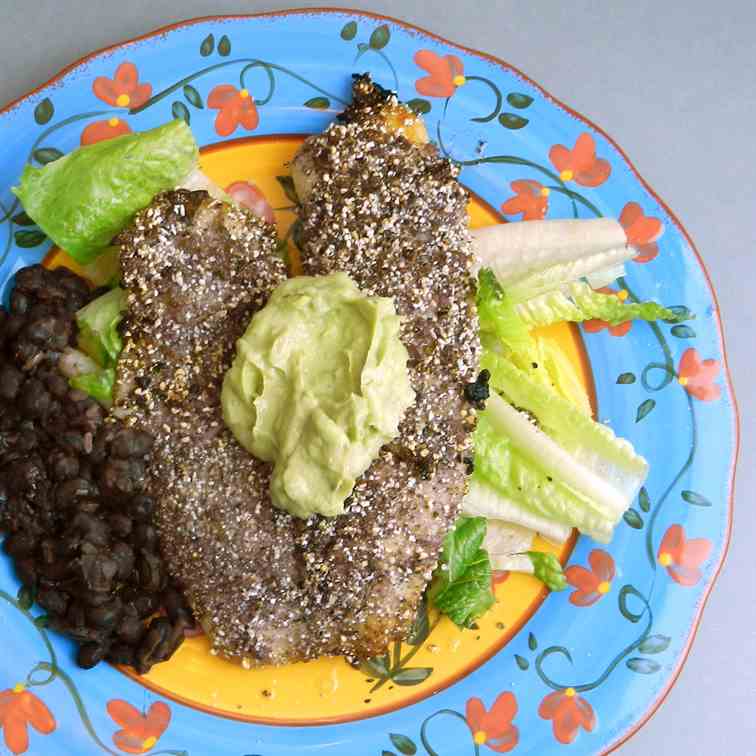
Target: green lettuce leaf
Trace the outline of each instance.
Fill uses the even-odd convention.
[[[115,368],[105,368],[98,371],[77,376],[69,380],[70,385],[74,388],[80,390],[89,395],[108,408],[112,402],[112,396],[115,378]]]
[[[486,612],[494,604],[494,597],[491,585],[491,565],[487,552],[482,546],[486,533],[487,524],[484,517],[463,517],[458,520],[454,529],[445,537],[440,566],[437,570],[430,594],[430,598],[440,612],[447,615],[458,627],[469,627],[473,621]]]
[[[89,263],[110,244],[113,237],[126,226],[136,212],[148,205],[156,194],[176,186],[197,165],[198,148],[190,129],[182,120],[176,120],[157,128],[141,133],[130,134],[79,148],[41,168],[26,165],[19,186],[13,188],[27,213],[55,243],[80,263]]]
[[[485,506],[485,511],[501,512],[503,518],[511,518],[511,509],[521,510],[525,515],[517,518],[518,523],[546,531],[541,522],[549,521],[576,528],[600,542],[608,542],[618,519],[609,509],[597,506],[590,498],[573,489],[542,464],[542,455],[529,455],[517,447],[504,425],[494,423],[491,413],[491,406],[497,399],[492,394],[485,412],[478,413],[478,423],[474,434],[475,462],[470,496]],[[546,436],[534,426],[530,429],[537,440]],[[472,511],[468,503],[464,509]]]
[[[491,339],[497,340],[509,353],[530,354],[536,347],[528,327],[522,320],[510,299],[506,295],[490,268],[482,268],[478,275],[478,286],[476,302],[482,338],[492,343]]]
[[[533,566],[533,574],[547,586],[551,591],[560,591],[565,589],[567,585],[567,581],[561,564],[555,555],[551,553],[536,551],[527,551],[527,555],[531,561]]]
[[[481,366],[491,373],[490,384],[513,406],[525,410],[537,419],[540,428],[572,462],[563,470],[557,472],[560,477],[574,473],[575,477],[570,484],[594,500],[594,504],[613,513],[619,517],[634,499],[648,472],[648,464],[633,448],[628,441],[616,437],[610,428],[594,421],[569,402],[535,381],[508,361],[488,352],[481,361]],[[561,460],[561,451],[555,450],[550,457],[559,468],[558,456]],[[506,410],[495,415],[501,419]]]
[[[76,319],[79,332],[78,343],[79,349],[96,361],[101,367],[114,367],[123,348],[122,339],[117,329],[126,309],[126,291],[117,287],[97,298],[76,313]]]
[[[559,322],[581,322],[593,319],[603,320],[614,326],[636,319],[651,321],[661,319],[677,322],[678,318],[672,311],[653,301],[626,304],[617,296],[594,291],[587,283],[575,282],[561,290],[549,292],[520,303],[515,310],[526,327],[544,326]]]

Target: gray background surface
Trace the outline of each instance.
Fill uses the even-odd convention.
[[[751,0],[665,0],[532,2],[449,0],[353,0],[342,5],[400,17],[454,41],[498,56],[518,67],[555,95],[608,131],[688,229],[706,262],[719,297],[743,427],[733,538],[729,557],[705,613],[693,650],[676,686],[653,719],[619,751],[625,756],[656,754],[756,755],[756,581],[754,573],[756,522],[751,509],[755,487],[753,425],[756,420],[754,313],[756,234],[756,7]],[[215,0],[43,0],[0,0],[1,105],[34,87],[83,54],[177,20],[202,15],[252,12],[319,3]]]

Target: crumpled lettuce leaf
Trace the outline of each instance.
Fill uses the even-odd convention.
[[[544,326],[560,322],[581,322],[593,319],[605,321],[613,326],[635,319],[650,321],[661,319],[676,322],[680,320],[674,312],[653,301],[626,304],[617,296],[596,291],[584,282],[575,282],[559,290],[546,293],[518,304],[515,309],[525,327]]]
[[[198,148],[191,131],[184,121],[176,120],[146,132],[125,135],[80,148],[40,168],[26,165],[19,186],[13,188],[27,213],[53,241],[79,263],[88,264],[107,247],[115,235],[125,227],[137,211],[146,207],[159,192],[175,187],[198,163]]]

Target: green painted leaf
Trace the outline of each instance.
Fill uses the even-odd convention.
[[[218,51],[219,55],[225,57],[229,55],[231,51],[231,44],[230,40],[227,35],[223,35],[220,39],[218,45]]]
[[[415,619],[407,637],[407,643],[416,646],[421,645],[428,637],[430,630],[430,626],[427,609],[427,600],[424,595],[419,604]]]
[[[672,638],[660,634],[656,634],[648,637],[641,643],[638,649],[641,653],[648,654],[655,654],[663,652],[669,647]]]
[[[55,148],[39,148],[34,150],[32,154],[34,159],[41,164],[45,165],[58,159],[63,156],[63,153],[59,150]]]
[[[424,99],[420,98],[415,98],[405,103],[407,107],[417,114],[425,114],[431,111],[432,106],[430,102]]]
[[[618,603],[620,611],[626,619],[636,624],[642,617],[645,611],[645,604],[643,610],[639,613],[632,610],[628,605],[628,598],[632,596],[639,598],[643,601],[643,596],[634,586],[627,584],[620,589],[618,596]]]
[[[179,101],[175,101],[172,106],[172,114],[175,119],[181,119],[185,121],[188,126],[191,120],[190,113],[188,109],[183,103]]]
[[[434,670],[431,668],[424,668],[418,667],[416,668],[406,668],[401,670],[392,676],[392,680],[397,684],[403,686],[413,686],[421,683],[429,677]]]
[[[35,618],[34,621],[35,626],[39,628],[46,628],[49,623],[49,619],[47,615],[40,615]]]
[[[364,674],[381,678],[389,676],[388,666],[385,660],[385,657],[374,657],[363,662],[361,666],[361,669]]]
[[[29,610],[33,604],[35,599],[35,594],[34,590],[26,586],[22,585],[17,594],[17,600],[20,608],[24,610]]]
[[[663,321],[666,323],[676,323],[681,321],[695,318],[695,316],[687,306],[679,305],[677,306],[672,306],[667,308],[675,315],[674,319],[667,319]]]
[[[652,674],[657,672],[661,669],[661,665],[654,660],[638,657],[634,657],[626,660],[626,666],[633,671],[640,674]]]
[[[287,175],[278,175],[276,178],[287,198],[295,204],[300,205],[294,182],[291,176]]]
[[[326,97],[321,96],[317,96],[307,100],[304,104],[305,106],[314,109],[326,109],[330,107],[330,100]]]
[[[655,400],[651,399],[645,399],[639,406],[637,410],[635,422],[639,422],[645,418],[654,408],[656,404]]]
[[[382,756],[396,756],[396,754],[394,752],[386,750],[382,750],[381,755]]]
[[[639,505],[640,509],[644,512],[648,512],[650,509],[650,500],[646,488],[642,487],[639,493]]]
[[[511,130],[517,130],[524,127],[529,123],[528,119],[516,114],[507,112],[503,112],[498,117],[499,123],[504,127]]]
[[[47,238],[46,236],[42,231],[34,229],[36,230],[20,230],[15,232],[15,242],[18,247],[23,248],[31,248],[41,245]]]
[[[696,492],[688,490],[683,490],[681,493],[681,497],[688,503],[692,505],[704,507],[709,507],[712,505],[711,501],[702,495]]]
[[[691,338],[695,338],[696,334],[693,328],[687,325],[676,325],[671,328],[670,333],[677,338],[686,339]]]
[[[621,385],[632,384],[636,382],[636,377],[634,373],[630,372],[626,372],[619,375],[616,381],[616,383]]]
[[[528,636],[528,645],[531,651],[535,651],[538,647],[537,639],[531,631]]]
[[[31,226],[36,224],[29,216],[23,211],[12,217],[12,221],[15,225],[22,226]]]
[[[529,661],[523,657],[517,654],[514,655],[516,663],[520,670],[526,671],[529,667]]]
[[[211,33],[206,36],[203,40],[200,46],[200,54],[204,57],[211,55],[214,50],[215,46],[215,42],[214,35]]]
[[[189,103],[198,109],[203,109],[204,105],[202,97],[195,87],[188,84],[184,86],[183,91],[185,97]]]
[[[350,21],[343,26],[341,30],[340,35],[343,40],[350,41],[355,38],[358,29],[356,21]]]
[[[506,98],[507,102],[513,107],[519,109],[524,109],[530,106],[533,102],[533,98],[526,94],[513,92],[508,94]]]
[[[393,744],[402,755],[409,756],[414,756],[417,752],[417,747],[413,741],[407,736],[400,734],[390,733],[389,736]]]
[[[631,508],[625,511],[623,515],[624,521],[631,527],[635,529],[643,529],[643,521],[640,515],[636,510]]]
[[[37,104],[34,111],[34,118],[37,124],[44,125],[50,121],[54,114],[54,107],[50,98],[46,98]]]
[[[379,50],[385,47],[390,42],[390,31],[387,25],[383,24],[374,30],[370,37],[369,44],[372,49]]]

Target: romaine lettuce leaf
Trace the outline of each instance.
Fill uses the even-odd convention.
[[[496,498],[491,503],[491,494],[500,497],[505,506],[513,505],[537,518],[576,528],[600,542],[608,542],[619,517],[608,507],[597,504],[593,500],[562,480],[557,470],[571,465],[568,455],[563,453],[555,464],[551,453],[555,444],[540,430],[523,418],[524,432],[532,437],[531,448],[526,451],[520,447],[519,439],[512,433],[510,424],[494,416],[497,403],[507,404],[493,393],[487,402],[487,409],[478,415],[478,424],[474,435],[475,463],[471,491],[480,503],[485,493],[488,506],[496,506]],[[481,485],[477,493],[473,487],[476,483]],[[513,416],[522,417],[517,411],[512,410]],[[522,524],[527,525],[528,521],[518,520]]]
[[[626,304],[617,296],[594,291],[589,285],[581,282],[575,282],[559,290],[549,292],[520,303],[516,307],[516,311],[523,323],[528,327],[544,326],[559,322],[581,322],[597,318],[615,326],[630,320],[639,319],[650,321],[660,319],[678,321],[674,312],[653,301]]]
[[[176,120],[149,131],[125,135],[79,148],[41,168],[26,165],[19,186],[13,189],[27,213],[55,243],[80,263],[89,263],[110,244],[112,239],[131,219],[137,211],[147,206],[156,194],[176,186],[197,165],[198,148],[190,129],[182,120]]]
[[[80,390],[89,395],[106,407],[110,406],[112,402],[112,396],[115,378],[115,368],[105,368],[95,372],[83,374],[72,378],[68,381],[73,388]]]
[[[76,320],[79,331],[78,344],[80,350],[91,357],[102,367],[114,367],[123,347],[122,340],[118,330],[118,326],[126,309],[126,291],[117,287],[95,299],[76,313]]]
[[[561,456],[556,449],[539,461],[542,466],[550,459],[558,477],[593,500],[594,505],[619,518],[634,499],[648,472],[648,464],[644,458],[637,454],[629,442],[619,438],[605,425],[595,422],[570,403],[535,381],[507,360],[489,352],[484,355],[480,366],[490,371],[490,385],[504,396],[511,405],[526,410],[536,418],[540,428],[572,462],[562,469],[558,460]],[[495,405],[500,411],[492,413],[490,419],[503,417],[511,407],[503,407],[500,403]],[[537,444],[545,454],[545,444]],[[566,476],[574,473],[575,477],[568,481]],[[524,453],[525,449],[517,443],[518,450]]]

